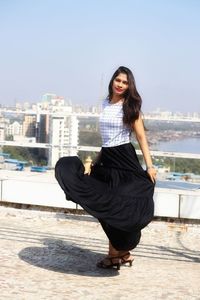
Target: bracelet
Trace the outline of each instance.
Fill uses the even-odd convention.
[[[152,164],[151,166],[147,166],[146,170],[153,169],[151,168],[155,169],[155,168]]]

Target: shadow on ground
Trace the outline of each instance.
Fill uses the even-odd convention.
[[[57,272],[94,277],[111,277],[119,275],[119,272],[115,269],[109,269],[107,270],[96,268],[96,262],[103,258],[105,254],[89,250],[77,245],[76,243],[64,241],[60,239],[46,238],[40,241],[44,244],[39,247],[26,247],[19,252],[19,258],[28,263],[35,266]],[[161,246],[140,244],[134,251],[134,255],[143,259],[153,259],[177,261],[187,262],[200,263],[199,252],[184,249],[182,248],[173,248]]]
[[[81,248],[76,245],[70,244],[61,240],[53,239],[44,239],[44,247],[29,247],[25,248],[19,252],[19,258],[28,263],[35,266],[57,272],[87,276],[96,277],[111,277],[119,275],[119,272],[115,269],[100,269],[96,267],[97,261],[101,260],[105,255]]]

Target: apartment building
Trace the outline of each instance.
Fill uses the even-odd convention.
[[[70,156],[77,155],[77,151],[76,147],[78,146],[78,120],[76,116],[74,115],[67,115],[58,114],[50,116],[50,120],[49,125],[50,123],[49,136],[49,141],[52,146],[50,150],[49,151],[49,155],[48,159],[50,167],[54,167],[59,158],[63,157],[64,156]]]

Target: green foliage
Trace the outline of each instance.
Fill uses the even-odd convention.
[[[145,127],[150,131],[153,132],[153,131],[158,132],[169,130],[178,131],[189,131],[193,132],[195,131],[199,131],[199,123],[187,122],[174,122],[176,121],[171,122],[151,120],[144,120]]]
[[[47,161],[45,157],[39,154],[39,149],[35,148],[29,148],[13,146],[3,146],[3,147],[2,151],[10,154],[10,158],[19,160],[24,161],[24,160],[30,163],[31,164],[35,164],[46,165],[47,163]]]
[[[170,171],[173,172],[189,173],[200,174],[200,160],[196,159],[178,158],[164,158],[160,159],[156,159],[157,163],[166,167],[170,167]]]
[[[89,155],[94,163],[96,156],[97,158],[98,152],[91,152],[79,151],[78,154],[79,157],[83,163],[84,163],[87,157],[88,157]]]
[[[79,144],[85,146],[91,146],[100,147],[102,142],[101,141],[101,137],[99,132],[96,132],[80,131],[79,136]]]
[[[6,141],[13,141],[14,140],[13,135],[7,135],[5,138]]]

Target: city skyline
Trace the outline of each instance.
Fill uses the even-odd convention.
[[[13,113],[32,114],[43,113],[52,114],[52,107],[60,107],[60,112],[67,113],[73,112],[74,113],[80,113],[99,114],[102,108],[99,102],[97,104],[91,103],[86,104],[82,103],[71,103],[70,99],[66,99],[61,95],[47,93],[42,95],[40,101],[30,102],[25,101],[16,102],[12,105],[0,104],[0,115],[6,113]],[[159,108],[161,107],[156,107],[151,110],[141,111],[145,116],[149,115],[158,116],[171,119],[169,118],[174,117],[178,119],[182,117],[184,118],[188,118],[188,121],[194,119],[200,119],[200,111],[192,111],[194,112],[188,111],[184,112],[178,111],[172,111]]]
[[[120,65],[125,65],[133,70],[135,76],[138,89],[143,99],[143,111],[155,110],[158,106],[163,110],[186,112],[198,112],[200,96],[199,73],[200,62],[198,58],[200,49],[200,21],[198,15],[200,4],[197,0],[185,1],[158,1],[154,0],[148,3],[144,1],[103,1],[94,3],[90,0],[73,2],[60,0],[56,1],[46,0],[32,3],[22,0],[0,2],[0,18],[2,46],[0,81],[1,86],[0,103],[4,105],[14,105],[14,103],[27,101],[34,102],[40,101],[40,97],[48,91],[64,97],[74,104],[96,105],[101,99],[107,95],[107,86],[114,70]]]

